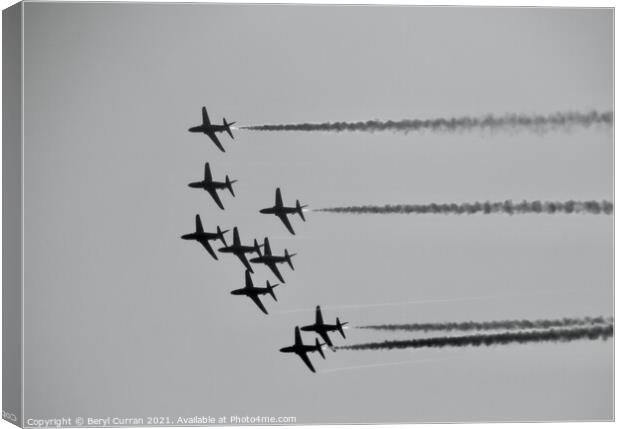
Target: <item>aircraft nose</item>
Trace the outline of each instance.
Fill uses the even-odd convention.
[[[281,348],[280,351],[281,352],[285,352],[285,348]]]

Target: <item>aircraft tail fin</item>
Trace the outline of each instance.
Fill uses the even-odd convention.
[[[286,261],[292,270],[294,270],[294,267],[292,263],[292,257],[293,257],[297,254],[289,254],[287,249],[285,249],[285,257]]]
[[[228,232],[230,230],[223,230],[223,232],[219,226],[217,226],[217,231],[218,239],[225,245],[223,246],[227,246],[227,244],[224,237],[224,234]]]
[[[348,324],[348,322],[341,323],[338,317],[336,320],[336,322],[338,331],[339,331],[343,338],[346,338],[343,328],[344,326]]]
[[[296,200],[296,210],[299,215],[302,219],[303,221],[307,221],[306,220],[303,213],[303,208],[307,207],[307,205],[301,205],[299,200]]]
[[[315,342],[315,343],[317,350],[324,360],[325,359],[326,359],[325,355],[322,348],[324,344],[320,343],[318,339],[318,337]]]
[[[273,291],[274,288],[278,286],[278,284],[272,285],[271,285],[268,280],[266,285],[269,293],[276,302],[277,300],[277,298]]]
[[[237,122],[234,122],[228,123],[224,117],[223,120],[223,121],[226,131],[230,136],[230,137],[234,139],[234,137],[231,130],[230,126],[235,124]]]
[[[237,180],[230,180],[229,176],[227,174],[226,177],[226,186],[230,193],[231,193],[234,198],[235,195],[233,189],[232,184],[237,182]]]

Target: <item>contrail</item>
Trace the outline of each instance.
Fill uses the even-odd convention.
[[[571,200],[562,202],[544,201],[523,201],[515,203],[511,200],[500,202],[449,203],[412,204],[347,206],[314,209],[315,212],[323,212],[347,214],[448,214],[460,215],[485,214],[506,214],[510,215],[521,214],[603,214],[608,215],[613,213],[613,202],[606,200],[575,201]]]
[[[358,329],[363,329],[393,331],[458,331],[483,330],[495,330],[502,329],[506,330],[527,329],[545,329],[563,327],[596,325],[613,323],[613,318],[606,318],[599,316],[597,317],[571,318],[551,319],[523,320],[505,320],[481,322],[468,321],[462,322],[430,323],[394,324],[371,325],[357,326]]]
[[[613,122],[613,111],[598,112],[594,110],[589,112],[558,112],[546,115],[506,114],[501,116],[489,115],[476,117],[470,116],[446,118],[424,119],[384,120],[374,120],[355,122],[336,122],[257,125],[238,127],[244,129],[258,131],[300,131],[311,132],[316,131],[339,132],[347,131],[368,132],[387,131],[407,133],[415,131],[449,132],[468,131],[477,129],[485,131],[507,130],[511,131],[526,130],[542,133],[558,129],[570,129],[576,127],[588,128],[597,125],[611,126]]]
[[[541,331],[530,331],[508,332],[493,334],[483,334],[463,336],[421,338],[416,339],[365,343],[334,347],[338,350],[386,350],[412,348],[416,349],[423,348],[464,347],[473,346],[473,347],[498,345],[549,342],[569,342],[584,339],[595,340],[599,339],[606,340],[613,335],[613,325],[582,327],[568,329],[552,329]]]

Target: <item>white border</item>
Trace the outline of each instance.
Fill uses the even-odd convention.
[[[615,8],[615,2],[608,0],[598,0],[582,1],[574,0],[552,1],[548,0],[523,2],[516,1],[486,0],[478,0],[474,1],[458,0],[445,1],[429,0],[418,2],[407,0],[376,1],[352,0],[345,0],[331,1],[327,0],[301,1],[282,0],[278,1],[242,0],[214,1],[201,1],[149,0],[151,1],[132,1],[132,3],[218,3],[257,4],[262,3],[295,4],[316,4],[327,5],[331,4],[348,5],[409,5],[432,6],[470,6],[493,7],[579,7],[594,8],[598,7]],[[23,77],[24,67],[24,8],[22,3],[22,59],[22,80],[21,85],[22,107],[21,115],[22,127],[21,131],[22,141],[21,147],[22,165],[21,189],[22,207],[22,220],[24,215],[24,96],[24,81]],[[24,230],[22,222],[22,258],[21,262],[22,278],[22,411],[22,418],[25,418],[24,407],[24,367],[23,363],[24,353],[24,290],[23,286],[24,276]],[[571,427],[585,424],[599,426],[615,424],[611,422],[577,423],[545,423],[545,426],[553,429]],[[616,58],[615,54],[618,40],[615,30],[615,10],[614,13],[614,113],[616,109],[617,91],[615,84],[616,72]],[[615,166],[619,158],[614,147],[614,201],[617,201],[617,183],[615,173]],[[615,270],[618,265],[618,256],[615,251],[616,236],[615,219],[614,215],[614,287],[615,285]],[[2,10],[18,2],[15,0],[0,0]],[[352,426],[359,427],[363,425],[324,425],[331,429],[344,429]],[[484,423],[486,428],[495,429],[500,427],[501,423]],[[11,424],[3,420],[0,424],[0,429],[11,428]],[[511,427],[522,428],[529,423],[511,423]],[[614,417],[618,409],[618,404],[614,389]],[[614,387],[618,384],[618,377],[614,366]],[[614,364],[617,354],[617,344],[614,339]],[[382,425],[373,425],[380,429],[386,429],[393,425]],[[428,423],[414,426],[424,428],[431,427]],[[614,314],[617,301],[617,297],[614,290]],[[433,424],[432,427],[446,427],[446,424]],[[413,429],[413,424],[406,424],[401,426]],[[80,0],[62,0],[62,2],[80,2]],[[479,424],[465,424],[469,427],[477,427]],[[301,428],[310,428],[313,426],[294,426]],[[2,183],[0,161],[0,184]],[[0,270],[2,265],[0,248]],[[0,41],[1,39],[1,20],[0,22]],[[3,123],[0,116],[0,128]],[[0,363],[1,361],[1,346],[0,342]],[[0,390],[0,402],[3,397]],[[614,144],[615,142],[615,127],[614,129]],[[2,59],[0,55],[0,69]],[[0,210],[2,204],[0,200]],[[2,236],[0,231],[0,240]]]

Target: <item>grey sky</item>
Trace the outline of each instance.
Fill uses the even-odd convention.
[[[297,198],[313,207],[360,204],[447,202],[516,199],[612,199],[612,132],[608,129],[544,134],[323,134],[236,132],[236,139],[221,137],[227,153],[221,154],[206,137],[185,131],[200,122],[200,106],[206,105],[214,122],[224,116],[240,125],[341,120],[424,118],[510,112],[529,113],[612,108],[612,10],[297,6],[26,3],[25,12],[25,417],[94,416],[288,415],[307,423],[612,419],[612,341],[470,349],[329,353],[326,361],[311,356],[320,373],[311,375],[297,358],[277,351],[293,342],[293,327],[311,321],[316,303],[325,306],[324,317],[362,324],[612,315],[612,216],[350,216],[309,212],[306,223],[293,219],[298,236],[291,238],[277,219],[257,212],[273,202],[275,188],[281,185],[285,203]],[[194,214],[200,213],[206,229],[239,227],[243,241],[270,236],[273,249],[297,252],[296,271],[282,270],[287,283],[276,290],[280,302],[263,299],[271,315],[265,316],[248,300],[228,294],[243,284],[243,267],[233,256],[214,261],[199,245],[178,239],[193,229]],[[222,195],[226,211],[219,211],[208,195],[185,185],[201,178],[204,161],[210,161],[214,178],[235,178],[237,198]],[[414,336],[349,330],[347,342]],[[260,266],[253,279],[257,285],[274,278]]]

